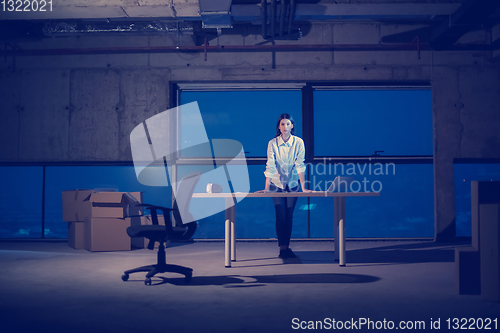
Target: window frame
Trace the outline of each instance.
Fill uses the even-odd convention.
[[[297,81],[281,81],[265,82],[259,81],[247,82],[243,81],[227,82],[216,81],[208,82],[177,81],[179,82],[171,82],[170,97],[170,107],[173,108],[182,105],[180,95],[182,91],[234,91],[257,90],[282,90],[291,89],[296,90],[300,88],[302,95],[302,138],[307,148],[306,151],[305,162],[312,165],[319,163],[323,163],[331,165],[337,163],[366,163],[370,164],[383,163],[406,164],[434,164],[433,155],[363,156],[316,156],[314,146],[314,92],[322,90],[428,90],[432,91],[430,81],[323,81],[319,82]],[[175,181],[177,178],[176,165],[205,164],[215,163],[213,158],[203,158],[181,157],[177,155],[176,160],[171,163]],[[267,156],[258,156],[256,157],[246,157],[247,165],[266,165]],[[176,122],[176,134],[177,150],[180,148],[178,144],[180,137],[180,121]],[[308,228],[308,238],[311,238],[311,218],[308,212],[307,224]],[[306,180],[310,180],[310,170],[306,175]],[[311,198],[307,198],[308,206]],[[175,119],[180,119],[178,114]]]

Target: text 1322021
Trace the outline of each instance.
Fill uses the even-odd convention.
[[[41,12],[52,11],[52,0],[2,0],[1,3],[2,7],[2,11],[6,12]]]

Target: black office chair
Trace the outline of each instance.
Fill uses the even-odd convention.
[[[190,203],[195,187],[201,177],[201,171],[184,177],[179,183],[174,202],[173,208],[169,208],[146,204],[139,205],[151,211],[152,225],[145,225],[131,226],[127,228],[127,234],[131,237],[144,237],[149,239],[148,249],[153,250],[156,242],[160,242],[157,257],[157,264],[144,266],[125,271],[122,280],[126,282],[129,278],[129,274],[139,272],[147,272],[145,282],[146,285],[151,285],[151,277],[159,273],[170,272],[179,273],[185,275],[185,282],[190,283],[192,276],[192,269],[190,268],[177,265],[167,264],[166,259],[164,243],[168,240],[183,240],[191,238],[195,232],[197,227],[197,223],[189,212]],[[165,226],[158,224],[157,210],[162,211],[165,221]],[[176,226],[173,227],[170,218],[171,211],[176,221]],[[182,224],[182,217],[192,222]]]

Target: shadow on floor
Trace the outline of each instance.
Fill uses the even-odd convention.
[[[191,282],[186,284],[183,277],[169,278],[159,276],[154,276],[152,285],[159,285],[167,283],[180,286],[208,286],[206,285],[222,286],[229,288],[255,287],[264,286],[268,284],[280,284],[295,283],[300,284],[331,283],[369,283],[378,281],[381,278],[375,276],[355,274],[346,274],[324,273],[320,274],[293,274],[271,275],[243,276],[236,275],[220,276],[205,276],[193,277]],[[141,282],[144,280],[131,280],[130,281]]]
[[[408,244],[385,246],[379,246],[377,242],[375,246],[368,248],[349,250],[349,242],[347,242],[346,261],[347,265],[352,264],[366,264],[383,265],[394,264],[417,263],[442,262],[454,262],[454,250],[457,245],[464,245],[462,244],[454,244],[430,242]],[[234,265],[235,268],[289,264],[334,264],[339,262],[335,260],[335,254],[333,250],[331,251],[294,251],[298,258],[285,260],[282,262],[262,264],[258,261],[274,258],[246,258],[242,260],[238,260]],[[332,250],[334,245],[332,242]]]
[[[347,242],[346,260],[347,264],[393,264],[416,263],[443,262],[454,262],[454,250],[457,244],[453,244],[429,242],[420,243],[384,246],[376,246],[369,248],[350,250]],[[334,263],[334,251],[297,251],[296,253],[301,259],[302,263],[307,264],[313,264]]]

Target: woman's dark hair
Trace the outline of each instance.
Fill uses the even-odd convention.
[[[281,132],[279,128],[281,120],[286,119],[290,120],[291,124],[292,122],[293,127],[291,130],[291,135],[295,134],[295,123],[292,117],[292,116],[287,113],[284,113],[280,115],[277,122],[276,129],[277,131],[275,137],[277,137],[281,135]]]

